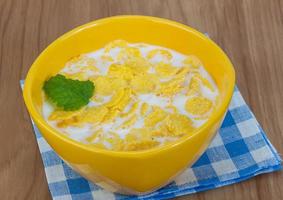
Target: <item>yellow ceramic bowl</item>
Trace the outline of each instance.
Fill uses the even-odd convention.
[[[235,81],[235,75],[233,67],[225,53],[212,41],[204,35],[197,31],[187,26],[168,20],[159,18],[142,16],[117,16],[94,21],[74,29],[56,40],[44,50],[32,65],[27,75],[24,87],[24,99],[29,112],[46,140],[61,158],[80,174],[95,183],[109,190],[124,193],[138,194],[145,193],[155,190],[168,183],[185,168],[191,165],[203,152],[220,126],[225,114],[233,92]],[[49,77],[56,74],[71,57],[98,49],[102,47],[107,43],[116,39],[122,39],[132,42],[141,42],[158,45],[176,50],[184,54],[194,54],[200,58],[208,72],[211,74],[220,90],[220,100],[219,104],[209,120],[204,125],[194,132],[182,138],[176,142],[168,145],[143,151],[133,152],[118,152],[88,147],[65,136],[50,126],[43,118],[41,113],[42,97],[42,86],[44,81]]]

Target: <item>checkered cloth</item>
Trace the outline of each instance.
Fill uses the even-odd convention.
[[[33,124],[34,130],[42,158],[49,187],[53,199],[58,200],[86,200],[90,199],[107,200],[117,199],[118,200],[126,199],[130,200],[137,199],[166,199],[211,189],[239,182],[263,173],[267,173],[281,169],[281,159],[277,152],[268,139],[249,108],[242,97],[238,89],[235,88],[230,106],[223,123],[219,131],[205,152],[193,166],[188,168],[170,184],[159,190],[150,194],[141,196],[127,196],[109,192],[88,181],[79,175],[64,163],[47,143],[40,133],[35,124]]]

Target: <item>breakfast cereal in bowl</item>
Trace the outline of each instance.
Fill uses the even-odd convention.
[[[93,147],[117,151],[136,151],[145,150],[171,143],[186,135],[190,135],[194,131],[206,123],[217,104],[219,96],[219,91],[211,75],[207,72],[200,59],[194,55],[185,55],[172,49],[145,43],[132,43],[122,40],[114,40],[98,50],[76,56],[69,60],[56,75],[48,78],[45,82],[43,88],[43,102],[42,111],[44,118],[50,125],[61,133],[72,139]]]
[[[94,21],[78,27],[63,35],[48,46],[38,57],[32,65],[26,77],[23,94],[26,106],[35,124],[46,141],[64,162],[85,178],[109,191],[127,194],[145,194],[156,190],[169,183],[179,174],[194,163],[203,153],[220,127],[226,113],[233,94],[235,83],[235,72],[232,64],[221,48],[206,36],[190,27],[167,19],[145,16],[116,16]]]

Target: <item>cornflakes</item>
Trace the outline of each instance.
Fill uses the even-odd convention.
[[[185,107],[188,112],[192,114],[198,115],[202,115],[210,111],[213,105],[211,101],[209,99],[202,97],[194,97],[188,100],[187,99],[186,105]]]
[[[186,56],[172,50],[143,43],[131,44],[123,40],[115,40],[96,52],[80,55],[71,59],[59,73],[71,79],[86,80],[92,81],[96,87],[90,103],[78,111],[66,111],[55,109],[50,114],[46,114],[48,109],[43,109],[43,113],[52,124],[74,139],[79,140],[67,131],[76,128],[76,132],[83,131],[87,136],[80,140],[91,147],[119,151],[134,151],[145,150],[171,143],[179,138],[190,134],[208,119],[215,106],[219,101],[218,91],[216,85],[205,70],[201,61],[194,55]],[[45,98],[44,105],[49,103]]]

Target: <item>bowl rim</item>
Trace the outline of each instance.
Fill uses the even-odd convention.
[[[50,134],[56,137],[56,139],[61,140],[83,150],[106,155],[121,157],[138,158],[142,158],[156,154],[162,151],[167,151],[187,141],[196,136],[200,133],[210,128],[217,121],[221,120],[227,109],[233,94],[235,83],[235,71],[233,65],[228,57],[222,49],[214,42],[202,33],[186,25],[167,19],[156,17],[151,16],[135,15],[120,15],[98,19],[77,27],[69,31],[58,38],[46,47],[39,55],[31,66],[26,77],[23,94],[25,103],[28,110],[34,121],[46,130]],[[100,149],[95,147],[88,146],[80,142],[74,140],[62,134],[54,128],[49,125],[42,116],[37,110],[35,106],[32,102],[31,90],[32,84],[32,78],[36,70],[35,69],[37,66],[39,61],[43,55],[47,53],[48,49],[52,48],[61,40],[63,40],[85,29],[98,25],[110,22],[114,20],[125,20],[127,19],[148,20],[152,21],[156,23],[161,23],[191,32],[195,34],[208,42],[219,50],[227,60],[229,64],[228,66],[231,75],[230,79],[230,83],[227,94],[223,99],[217,111],[214,111],[208,120],[200,127],[194,131],[189,135],[184,136],[176,141],[159,147],[156,147],[145,150],[135,151],[117,151],[104,149]]]

